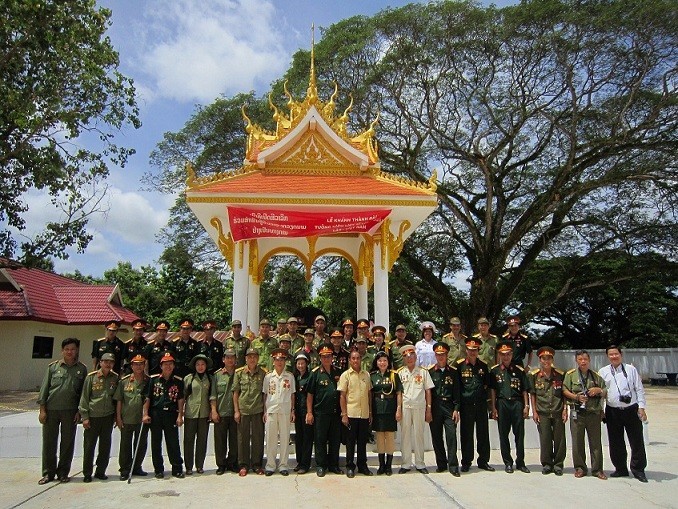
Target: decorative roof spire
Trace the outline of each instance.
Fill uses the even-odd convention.
[[[316,78],[314,58],[315,32],[316,31],[313,23],[311,29],[312,34],[311,49],[310,76],[309,81],[309,86],[307,90],[307,99],[310,104],[314,104],[318,101],[318,96]]]

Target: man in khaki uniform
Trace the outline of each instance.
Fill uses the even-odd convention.
[[[446,334],[442,337],[442,342],[446,343],[450,348],[448,355],[448,364],[452,366],[459,360],[466,358],[466,348],[465,344],[467,337],[461,331],[461,321],[459,317],[452,317],[449,322],[451,331],[450,333]]]
[[[259,356],[258,360],[259,366],[269,371],[273,368],[273,363],[271,353],[274,349],[278,348],[278,339],[274,338],[270,335],[271,329],[271,323],[265,318],[260,321],[259,336],[252,341],[249,348],[256,350]]]
[[[320,344],[328,343],[330,340],[330,336],[326,330],[326,318],[322,315],[316,316],[314,321],[315,327],[314,333],[313,348],[317,350]]]
[[[296,351],[304,345],[304,339],[302,335],[298,333],[298,319],[295,317],[290,317],[287,321],[287,331],[284,335],[278,336],[278,343],[280,343],[280,340],[284,338],[288,338],[290,342],[291,346],[289,350],[290,353]]]
[[[417,358],[414,345],[404,345],[400,350],[406,365],[397,371],[403,385],[402,410],[402,417],[401,421],[402,431],[401,438],[402,460],[399,474],[408,473],[411,467],[412,447],[414,442],[415,467],[420,473],[429,474],[424,462],[424,425],[432,421],[432,397],[431,390],[435,387],[428,371],[420,366],[416,366]]]
[[[234,418],[238,425],[238,459],[240,467],[239,476],[245,477],[250,469],[260,475],[265,473],[262,467],[264,439],[263,400],[262,388],[266,370],[259,366],[259,352],[254,348],[250,348],[246,353],[246,365],[235,372],[233,395],[234,405]]]
[[[39,421],[42,426],[42,477],[37,483],[43,485],[57,478],[64,483],[71,481],[69,475],[73,457],[77,423],[80,419],[78,405],[87,371],[87,367],[77,360],[80,342],[77,338],[67,338],[62,341],[62,359],[49,364],[41,385],[37,402],[40,406]],[[60,438],[59,460],[57,465],[57,444]]]
[[[498,341],[497,336],[489,333],[490,323],[488,319],[484,317],[479,318],[477,323],[479,332],[472,336],[481,343],[479,351],[479,356],[480,360],[486,363],[490,368],[498,363],[496,351]]]
[[[570,370],[565,375],[563,386],[563,392],[566,398],[571,401],[570,427],[572,438],[572,455],[576,478],[581,478],[587,475],[585,444],[584,437],[587,433],[591,456],[591,474],[604,481],[608,478],[603,470],[603,460],[601,436],[601,429],[603,405],[606,395],[605,382],[596,372],[590,369],[590,356],[586,350],[579,350],[574,353],[578,367]]]
[[[235,351],[236,355],[236,368],[239,368],[245,365],[245,357],[247,349],[250,347],[250,342],[248,338],[242,335],[242,324],[240,320],[233,320],[231,323],[231,332],[224,342],[224,349],[231,349]],[[264,319],[262,322],[269,321]]]
[[[217,466],[216,475],[222,475],[228,469],[234,472],[238,472],[237,448],[237,424],[234,419],[234,412],[233,393],[235,373],[236,353],[234,349],[225,349],[223,357],[224,367],[215,372],[210,395],[211,413],[211,419],[214,423],[214,439],[215,459]]]
[[[395,334],[395,339],[390,344],[390,349],[392,353],[393,367],[396,370],[404,366],[404,360],[400,350],[404,345],[413,344],[407,340],[407,332],[406,327],[402,324],[396,325]]]
[[[528,376],[528,385],[531,396],[533,412],[533,419],[538,428],[540,440],[540,459],[542,466],[542,474],[546,475],[553,472],[558,476],[563,475],[563,466],[566,453],[565,424],[568,416],[563,391],[564,372],[552,366],[555,349],[545,346],[539,349],[537,353],[541,367],[531,371]]]
[[[100,368],[96,371],[89,373],[85,379],[78,409],[80,413],[84,430],[83,463],[83,482],[88,483],[92,481],[92,477],[95,449],[99,441],[95,478],[105,481],[108,477],[105,472],[109,462],[111,445],[111,436],[114,423],[115,413],[114,395],[117,388],[119,376],[112,369],[116,361],[115,354],[108,352],[103,354],[99,362]]]
[[[116,404],[116,424],[120,432],[119,464],[120,480],[127,480],[130,475],[145,476],[148,474],[141,468],[147,449],[148,428],[142,426],[143,407],[146,391],[146,387],[151,379],[145,373],[146,360],[140,353],[130,360],[132,373],[122,378],[118,384],[114,397]],[[132,465],[133,453],[138,444],[138,450],[134,465]]]

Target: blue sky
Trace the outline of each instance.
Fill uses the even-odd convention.
[[[89,230],[95,237],[83,255],[72,251],[69,260],[55,260],[56,272],[71,272],[77,269],[84,274],[98,276],[121,261],[130,261],[135,268],[155,263],[163,248],[154,238],[167,219],[175,197],[141,190],[140,176],[150,170],[149,155],[164,133],[180,130],[199,104],[209,104],[222,93],[227,96],[252,90],[261,93],[286,70],[296,50],[310,47],[310,26],[326,27],[342,19],[358,14],[371,15],[387,7],[397,7],[414,2],[397,0],[169,0],[99,0],[99,4],[113,10],[112,25],[108,33],[120,56],[120,71],[133,79],[139,93],[139,103],[143,125],[139,130],[127,129],[119,135],[118,142],[137,151],[124,169],[112,168],[108,183],[109,212],[92,218]],[[28,222],[35,229],[47,220],[44,196],[32,195]],[[511,0],[494,2],[501,6]],[[321,37],[316,28],[316,40]]]

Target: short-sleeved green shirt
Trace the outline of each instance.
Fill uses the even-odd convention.
[[[278,347],[278,342],[276,338],[270,337],[266,340],[260,336],[251,341],[251,347],[257,351],[259,355],[258,365],[268,371],[273,370],[273,361],[271,356],[271,352]]]
[[[465,341],[467,338],[464,334],[460,334],[460,339],[455,338],[454,333],[448,333],[442,337],[442,342],[446,343],[450,348],[448,355],[448,363],[453,366],[457,361],[466,358],[466,350]]]
[[[85,379],[78,409],[83,420],[89,419],[91,417],[104,417],[115,413],[115,408],[114,395],[117,388],[119,377],[116,372],[111,371],[105,376],[101,370],[90,372]]]
[[[124,377],[119,382],[114,396],[114,400],[122,402],[121,415],[124,424],[138,424],[142,423],[143,406],[145,399],[146,387],[151,378],[145,375],[139,383],[131,374]]]
[[[339,397],[340,393],[337,389],[337,384],[342,372],[333,365],[329,373],[321,366],[313,370],[307,386],[307,392],[313,395],[313,413],[317,415],[322,415],[340,413],[339,404]]]
[[[77,410],[85,379],[87,375],[87,367],[81,362],[76,362],[69,367],[62,359],[49,364],[41,385],[38,400],[38,405],[44,405],[48,411]]]
[[[210,396],[210,401],[216,401],[217,411],[221,417],[229,417],[234,415],[233,391],[234,387],[235,371],[230,374],[225,370],[223,369],[214,373]]]
[[[202,418],[208,418],[210,410],[209,400],[211,385],[211,376],[206,373],[201,377],[196,374],[189,374],[184,379],[184,384],[185,406],[184,417],[193,419]]]
[[[245,366],[236,370],[235,375],[233,391],[239,395],[238,400],[240,413],[244,415],[251,415],[263,413],[263,396],[262,391],[264,378],[267,371],[258,366],[251,372]]]
[[[224,349],[233,349],[236,354],[236,368],[239,368],[245,365],[246,361],[246,352],[250,345],[250,341],[246,337],[242,336],[236,339],[232,336],[228,336],[224,341]]]
[[[594,387],[606,387],[604,380],[593,370],[589,369],[586,375],[581,374],[577,367],[568,371],[565,375],[563,385],[566,389],[575,394],[579,394]],[[588,411],[602,411],[604,406],[603,403],[604,398],[600,397],[589,397],[584,407]]]
[[[564,372],[556,368],[552,368],[551,373],[549,378],[541,369],[536,368],[528,374],[528,380],[529,392],[536,396],[537,407],[536,409],[538,413],[550,414],[563,412],[563,390]]]
[[[493,366],[490,371],[491,377],[490,387],[496,391],[496,399],[515,400],[523,401],[523,392],[528,391],[526,376],[524,370],[521,366],[511,363],[508,367],[502,368],[502,364]]]
[[[479,349],[479,359],[486,363],[489,366],[494,366],[496,363],[496,348],[498,341],[497,337],[495,335],[491,335],[487,338],[482,338],[479,334],[475,334],[473,337],[481,341],[481,345]]]

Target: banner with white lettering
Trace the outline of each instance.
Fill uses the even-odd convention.
[[[374,233],[382,222],[389,214],[391,210],[344,211],[336,212],[320,212],[262,209],[255,209],[239,207],[227,207],[228,211],[231,235],[234,241],[270,237],[300,237],[336,233]]]

